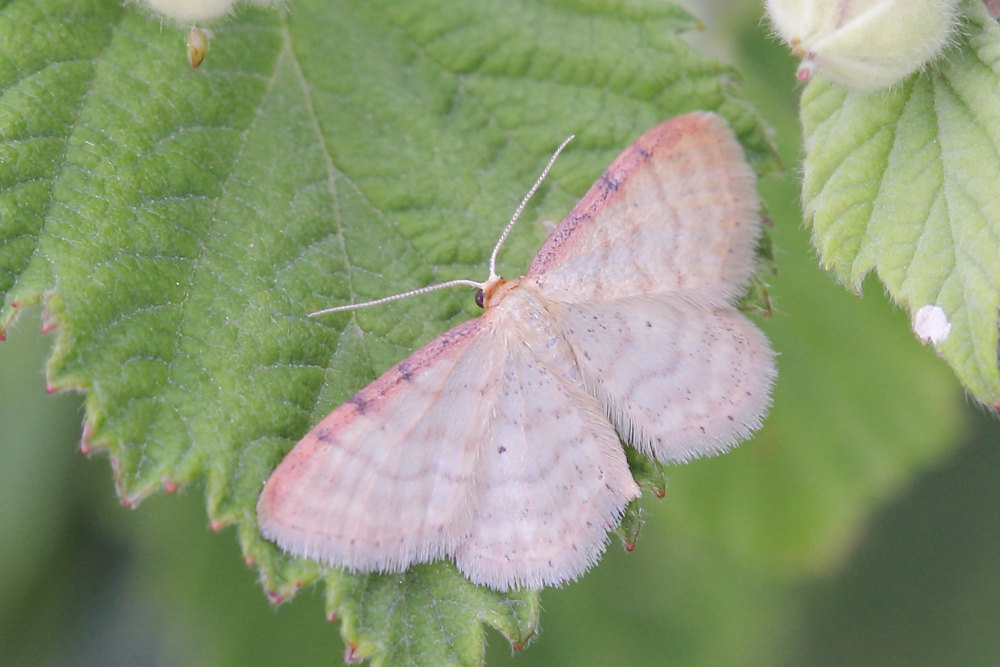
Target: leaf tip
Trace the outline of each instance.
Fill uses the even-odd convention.
[[[173,493],[179,488],[179,484],[175,481],[169,478],[164,477],[162,481],[162,486],[164,491],[169,494]]]
[[[92,442],[93,431],[93,427],[89,422],[85,422],[82,432],[79,447],[80,454],[89,455],[95,451],[100,447]]]
[[[44,336],[59,327],[59,323],[49,310],[48,308],[45,308],[42,313],[40,331]]]
[[[348,642],[345,649],[344,660],[344,664],[360,664],[365,658],[360,651],[358,645]]]
[[[534,636],[535,632],[532,628],[522,639],[517,641],[511,642],[511,647],[513,652],[518,653],[524,649]]]

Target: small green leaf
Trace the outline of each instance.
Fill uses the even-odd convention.
[[[873,268],[891,294],[913,317],[922,306],[940,306],[952,324],[949,337],[936,346],[969,391],[982,402],[1000,406],[1000,373],[997,355],[1000,302],[1000,149],[1000,28],[978,0],[967,0],[961,5],[966,17],[953,46],[925,72],[917,73],[889,91],[869,94],[851,91],[817,77],[803,93],[801,110],[807,151],[803,192],[805,212],[824,265],[856,292],[866,274]]]

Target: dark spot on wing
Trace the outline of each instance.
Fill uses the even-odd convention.
[[[366,413],[368,408],[368,401],[360,395],[356,395],[350,399],[349,399],[348,403],[354,405],[357,412],[362,415]]]
[[[411,365],[405,360],[399,364],[398,369],[400,380],[406,382],[411,382],[413,378],[413,374]]]

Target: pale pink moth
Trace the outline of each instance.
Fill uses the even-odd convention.
[[[558,585],[580,576],[601,557],[610,530],[640,490],[631,475],[620,439],[662,462],[681,462],[727,450],[762,425],[775,373],[771,349],[761,331],[734,307],[754,268],[760,222],[754,175],[728,125],[716,115],[698,112],[676,118],[651,129],[618,157],[543,244],[525,276],[508,282],[494,274],[495,251],[488,280],[475,284],[486,312],[431,341],[329,414],[292,449],[267,481],[257,506],[261,532],[288,552],[359,572],[400,572],[417,563],[448,558],[472,581],[500,591]]]

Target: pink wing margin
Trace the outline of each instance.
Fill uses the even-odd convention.
[[[692,289],[728,300],[739,293],[754,268],[754,250],[760,231],[755,176],[744,159],[742,148],[723,119],[709,112],[694,112],[667,121],[646,132],[616,159],[541,246],[527,274],[540,280],[550,297],[584,301],[643,296]]]

